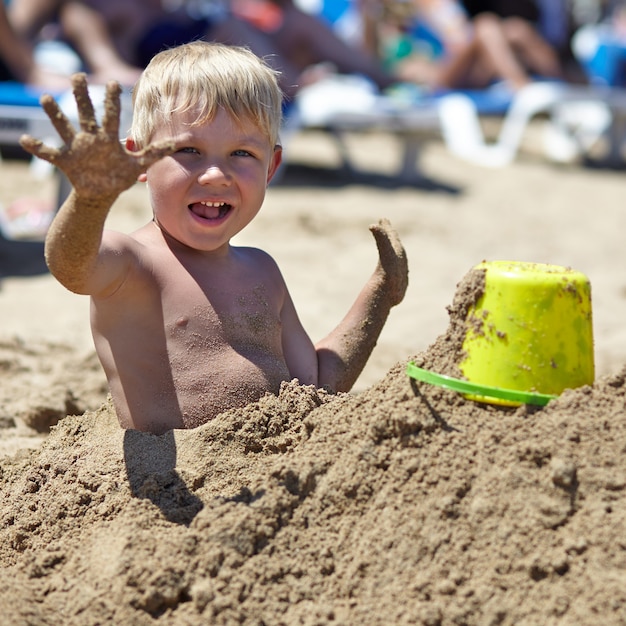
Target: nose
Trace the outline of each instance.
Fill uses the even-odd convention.
[[[231,177],[230,176],[223,165],[212,164],[202,169],[198,177],[199,183],[205,185],[226,185],[230,184]]]

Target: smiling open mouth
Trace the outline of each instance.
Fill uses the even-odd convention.
[[[232,205],[222,202],[199,202],[189,205],[189,209],[197,216],[209,220],[223,218],[232,209]]]

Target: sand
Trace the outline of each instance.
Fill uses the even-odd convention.
[[[269,190],[265,208],[238,241],[266,248],[279,262],[307,330],[317,340],[336,324],[373,268],[377,253],[367,225],[387,216],[401,234],[410,262],[410,284],[405,301],[394,310],[371,359],[352,393],[335,395],[285,382],[279,396],[268,396],[244,409],[230,411],[198,429],[155,436],[119,429],[91,343],[86,299],[67,292],[39,267],[37,243],[20,249],[19,269],[4,267],[0,290],[0,360],[3,382],[0,392],[0,610],[4,623],[37,625],[132,624],[477,624],[626,624],[626,420],[626,288],[622,173],[546,164],[531,141],[514,166],[489,171],[454,160],[437,144],[429,145],[422,158],[425,171],[458,193],[349,181],[322,175],[312,164],[332,165],[336,155],[327,136],[309,135],[295,139],[283,181]],[[453,392],[410,380],[403,371],[409,358],[440,372],[452,367],[458,344],[449,310],[466,272],[481,260],[508,259],[561,264],[586,273],[592,283],[596,384],[568,391],[544,408],[502,408],[470,401]],[[398,153],[390,137],[375,135],[351,139],[360,166],[388,174]],[[44,196],[53,192],[52,180],[33,182],[24,164],[2,163],[1,202],[26,194]],[[144,190],[137,185],[118,201],[109,222],[128,231],[148,219]]]

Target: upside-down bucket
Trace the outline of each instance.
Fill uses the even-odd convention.
[[[507,261],[492,261],[479,264],[474,268],[485,272],[484,292],[469,309],[467,319],[467,330],[463,346],[465,356],[458,366],[467,380],[480,385],[543,394],[558,395],[567,388],[575,388],[594,383],[594,357],[590,282],[585,275],[570,268],[547,264]],[[467,394],[470,399],[492,403],[516,406],[519,402]]]

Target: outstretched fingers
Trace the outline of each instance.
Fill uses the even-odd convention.
[[[68,118],[62,111],[57,103],[52,96],[46,94],[41,97],[40,103],[63,142],[67,145],[71,144],[75,136],[76,132]]]
[[[109,137],[118,138],[119,134],[120,121],[121,103],[120,97],[121,93],[121,87],[119,83],[115,81],[110,81],[106,87],[106,96],[104,106],[104,112],[102,120],[102,126],[103,130]]]
[[[60,154],[58,149],[46,145],[41,141],[29,135],[23,135],[20,139],[20,145],[29,153],[35,156],[54,164]]]
[[[387,285],[393,306],[403,300],[408,284],[408,263],[406,253],[398,235],[387,219],[382,219],[376,224],[371,224],[370,229],[375,239],[379,253],[380,267],[384,274],[384,280]]]
[[[87,78],[84,73],[80,73],[72,75],[72,81],[74,97],[77,105],[78,116],[81,130],[90,133],[95,133],[98,127],[96,119],[95,112],[88,90]]]
[[[173,140],[163,140],[148,145],[148,146],[139,152],[133,153],[142,168],[146,169],[159,160],[174,153],[177,147]]]

